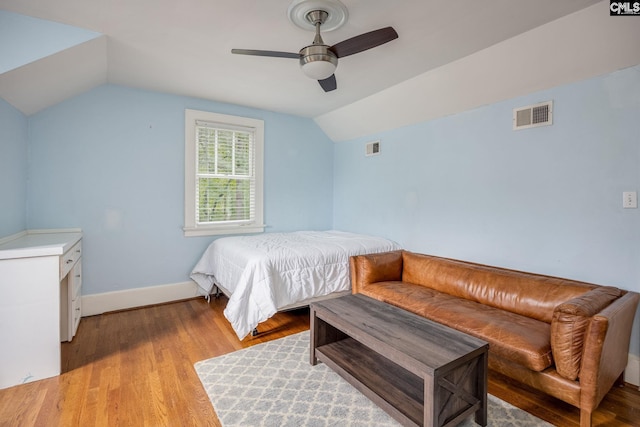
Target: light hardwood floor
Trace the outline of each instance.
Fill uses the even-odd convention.
[[[242,341],[238,340],[222,313],[227,300],[223,298],[207,303],[203,298],[84,318],[72,343],[63,343],[63,374],[58,377],[0,390],[0,426],[219,426],[219,422],[193,367],[195,362],[308,329],[309,321],[308,310],[303,309],[278,314],[260,327],[262,333],[257,337],[249,337]],[[569,405],[527,389],[508,379],[490,374],[489,392],[558,426],[578,426],[578,411]],[[594,416],[595,426],[640,426],[640,391],[628,384],[609,393]]]

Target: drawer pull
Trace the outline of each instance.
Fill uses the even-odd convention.
[[[66,264],[69,264],[73,262],[73,259],[70,259],[66,261]]]
[[[82,276],[79,274],[74,277],[79,278]]]

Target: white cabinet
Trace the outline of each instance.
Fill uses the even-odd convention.
[[[61,341],[71,340],[75,334],[81,316],[82,254],[82,233],[78,230],[61,232],[24,232],[0,243],[0,389],[57,375],[61,373]]]

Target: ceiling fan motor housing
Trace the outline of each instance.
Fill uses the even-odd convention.
[[[338,60],[337,56],[330,50],[328,45],[310,45],[300,50],[300,66],[316,61],[326,61],[331,62],[335,66],[337,66]]]
[[[329,50],[329,46],[325,45],[310,45],[300,50],[300,65],[304,73],[311,78],[318,80],[322,80],[332,75],[336,68],[338,63],[338,59],[336,55]]]

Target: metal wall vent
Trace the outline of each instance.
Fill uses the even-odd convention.
[[[380,154],[380,142],[378,141],[373,141],[375,142],[370,142],[366,144],[366,156],[371,156]]]
[[[553,110],[552,106],[553,102],[549,101],[547,102],[541,103],[519,108],[513,110],[513,130],[523,129],[541,126],[547,126],[552,124],[552,116]]]

